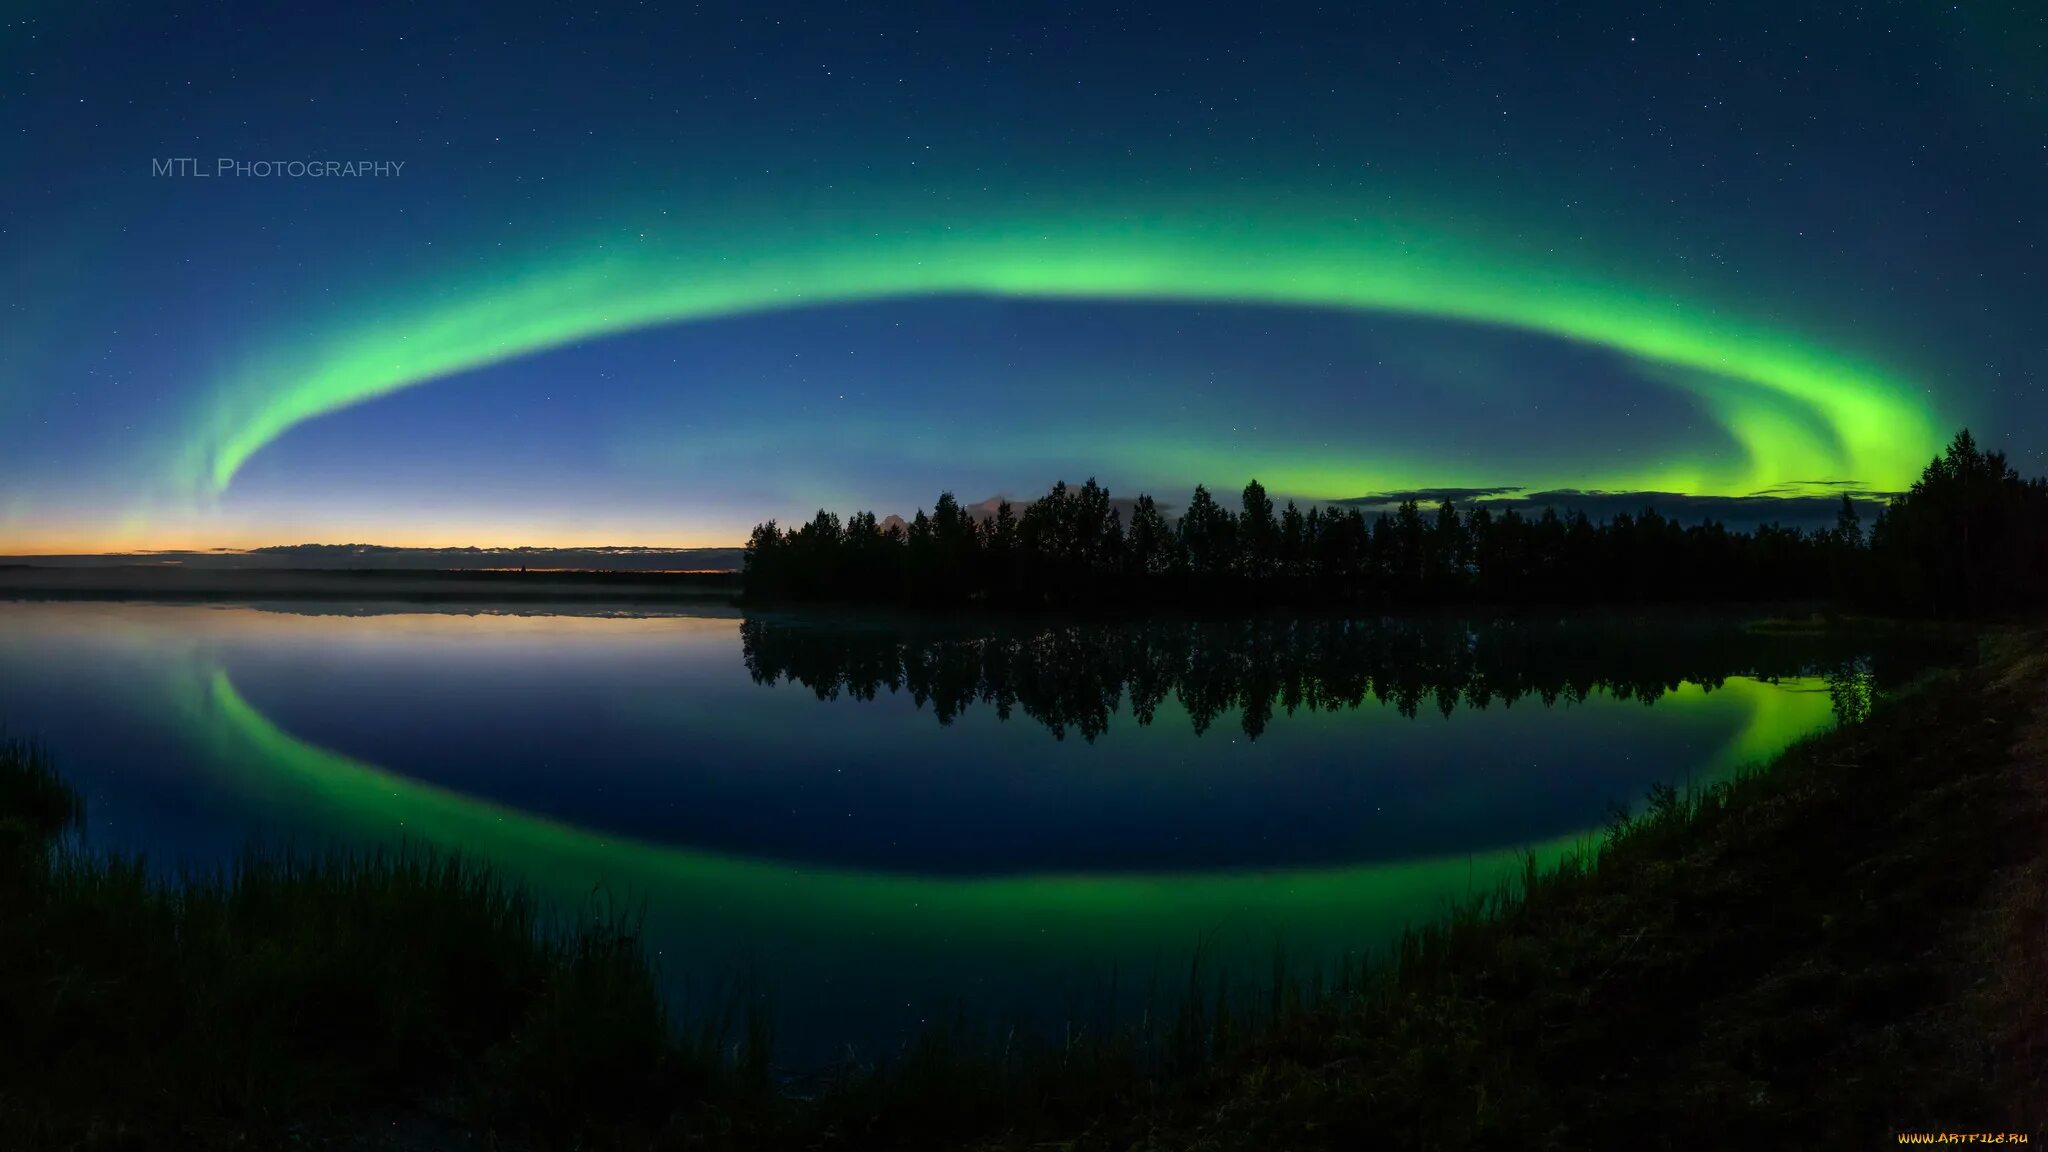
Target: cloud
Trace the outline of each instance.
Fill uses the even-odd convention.
[[[1744,496],[1709,496],[1657,491],[1613,491],[1564,488],[1534,491],[1519,486],[1419,489],[1368,494],[1335,502],[1374,509],[1390,508],[1409,498],[1429,506],[1447,498],[1457,504],[1480,504],[1498,513],[1510,509],[1537,516],[1547,507],[1564,514],[1578,511],[1597,521],[1651,509],[1666,517],[1690,524],[1712,519],[1743,530],[1767,523],[1805,527],[1833,525],[1843,495],[1849,495],[1863,519],[1871,519],[1893,493],[1869,489],[1857,481],[1794,481]]]
[[[1371,493],[1360,496],[1339,499],[1331,502],[1344,505],[1392,506],[1411,499],[1421,503],[1434,503],[1448,500],[1464,502],[1485,498],[1493,498],[1525,491],[1521,486],[1499,486],[1495,487],[1450,487],[1401,490]]]
[[[1887,500],[1897,492],[1872,489],[1861,480],[1796,480],[1781,483],[1753,492],[1752,496],[1824,497],[1832,501],[1844,493],[1857,500]]]
[[[1848,494],[1864,521],[1872,519],[1894,493],[1870,489],[1858,480],[1837,481],[1793,481],[1744,496],[1707,496],[1649,490],[1529,489],[1525,486],[1435,487],[1382,491],[1328,501],[1295,501],[1304,510],[1311,505],[1358,506],[1370,515],[1412,499],[1429,508],[1446,499],[1463,508],[1478,504],[1499,513],[1512,508],[1526,515],[1539,515],[1548,507],[1562,514],[1581,511],[1597,522],[1654,508],[1660,515],[1688,524],[1713,520],[1744,531],[1768,523],[1809,528],[1833,526],[1842,496]],[[963,507],[976,520],[990,519],[1004,496],[995,496]],[[1110,503],[1128,525],[1135,500],[1116,496]],[[1176,519],[1181,507],[1162,503],[1158,506],[1169,521]],[[1013,511],[1020,516],[1031,500],[1011,500]],[[1234,509],[1235,502],[1225,493],[1218,498]],[[891,516],[885,523],[904,523],[901,517]],[[1276,495],[1276,501],[1284,506],[1288,498]]]

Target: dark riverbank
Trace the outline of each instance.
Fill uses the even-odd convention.
[[[248,864],[226,879],[158,889],[135,866],[42,847],[76,818],[76,801],[49,769],[15,753],[0,772],[0,1022],[23,1042],[0,1055],[0,1146],[37,1148],[158,1146],[896,1148],[1069,1146],[1075,1148],[1778,1146],[1860,1146],[1905,1130],[2038,1132],[2042,893],[2040,777],[2048,671],[2039,636],[2004,634],[1963,667],[1933,674],[1875,706],[1869,719],[1798,745],[1769,769],[1692,799],[1658,795],[1642,818],[1613,826],[1597,865],[1574,864],[1407,940],[1394,963],[1331,975],[1319,990],[1284,981],[1257,1004],[1214,1002],[1215,972],[1167,981],[1146,1018],[1039,1040],[992,1027],[942,1028],[880,1068],[847,1066],[791,1095],[768,1074],[766,1017],[749,1029],[743,1004],[710,1031],[665,1032],[650,963],[627,920],[577,915],[566,928],[478,868],[420,857]]]
[[[1159,1148],[1341,1148],[1361,1142],[1424,1147],[1856,1147],[1893,1143],[1897,1132],[2041,1133],[2048,1119],[2043,1040],[2048,1024],[2039,978],[2048,895],[2041,854],[2048,745],[2048,659],[2038,633],[1992,638],[1978,663],[1932,673],[1860,722],[1803,741],[1768,767],[1691,798],[1655,792],[1644,815],[1612,830],[1594,866],[1572,864],[1403,942],[1398,972],[1370,994],[1334,1001],[1260,1037],[1242,1056],[1125,1134]]]
[[[657,604],[678,601],[702,602],[730,599],[740,590],[736,572],[575,571],[250,568],[216,568],[155,565],[68,567],[34,565],[0,565],[0,598],[32,599],[308,601],[354,600],[423,603],[466,601],[497,603],[586,602]]]

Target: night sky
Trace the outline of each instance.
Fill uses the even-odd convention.
[[[1965,422],[2027,472],[2048,471],[2048,4],[1985,4],[1385,5],[778,4],[541,5],[13,3],[0,30],[0,554],[362,541],[399,545],[727,545],[763,517],[801,518],[820,505],[908,514],[947,487],[969,502],[1087,477],[1180,503],[1195,482],[1233,491],[1255,475],[1279,496],[1331,501],[1422,488],[1577,489],[1714,498],[1896,491]],[[262,164],[386,164],[380,174],[258,175]]]

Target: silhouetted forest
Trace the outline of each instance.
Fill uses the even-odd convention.
[[[1148,494],[1135,499],[1127,523],[1106,489],[1091,479],[1077,488],[1061,483],[1018,513],[1005,501],[988,517],[974,517],[948,492],[904,527],[861,511],[844,520],[825,510],[797,529],[758,524],[746,547],[744,579],[748,599],[1075,609],[1157,607],[1242,611],[1274,607],[1381,609],[1457,604],[1587,604],[1846,599],[1892,611],[1962,616],[2038,603],[2048,578],[2048,479],[2021,480],[2002,454],[1982,452],[1964,429],[1910,490],[1893,498],[1866,535],[1853,503],[1844,495],[1835,527],[1818,531],[1768,524],[1742,532],[1713,521],[1687,526],[1650,509],[1595,523],[1582,512],[1496,513],[1482,502],[1460,509],[1448,500],[1427,511],[1412,499],[1370,518],[1357,506],[1277,507],[1257,480],[1244,487],[1234,511],[1198,486],[1180,517],[1171,520]]]
[[[1460,708],[1580,702],[1597,693],[1651,704],[1684,681],[1715,688],[1730,676],[1827,678],[1839,712],[1854,714],[1872,684],[1889,684],[1948,654],[1939,634],[1758,633],[1727,622],[1556,621],[1364,620],[1334,618],[1152,621],[1121,625],[1070,623],[1038,628],[998,628],[967,635],[751,616],[740,625],[744,657],[756,683],[800,683],[824,699],[906,692],[945,725],[978,703],[1007,720],[1020,713],[1062,738],[1070,729],[1092,742],[1120,712],[1143,727],[1171,697],[1201,735],[1227,712],[1237,711],[1243,734],[1256,740],[1277,714],[1353,709],[1374,701],[1414,718],[1425,706],[1448,716]]]

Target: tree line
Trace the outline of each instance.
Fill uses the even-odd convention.
[[[1120,713],[1143,728],[1170,699],[1184,710],[1197,736],[1235,709],[1243,735],[1256,741],[1278,714],[1346,711],[1377,703],[1412,719],[1426,708],[1443,714],[1534,701],[1544,706],[1581,703],[1595,694],[1652,704],[1685,682],[1716,688],[1729,677],[1826,677],[1841,709],[1865,679],[1888,685],[1952,652],[1940,633],[1850,637],[1836,632],[1755,633],[1727,621],[1661,621],[1650,631],[1635,620],[1527,619],[1476,622],[1443,616],[1365,620],[1333,616],[1208,619],[1156,618],[1110,626],[1065,622],[977,629],[821,625],[807,618],[761,615],[742,620],[740,631],[747,670],[757,684],[800,684],[823,700],[905,693],[944,726],[979,705],[1006,721],[1021,714],[1062,739],[1071,731],[1092,743]]]
[[[2000,452],[1984,452],[1964,429],[1907,492],[1892,498],[1866,534],[1853,502],[1843,495],[1835,526],[1820,531],[1768,524],[1743,532],[1712,521],[1686,526],[1651,509],[1595,522],[1582,511],[1529,515],[1444,500],[1428,511],[1414,498],[1369,518],[1357,505],[1276,506],[1256,479],[1244,487],[1233,510],[1199,485],[1181,516],[1171,520],[1149,494],[1133,501],[1127,523],[1106,489],[1091,478],[1077,488],[1061,482],[1020,512],[1004,501],[987,517],[975,517],[948,492],[906,524],[882,524],[871,511],[841,518],[821,509],[810,522],[787,530],[771,520],[754,528],[746,547],[743,588],[752,601],[825,601],[1066,609],[1172,607],[1202,610],[1284,607],[1376,610],[1467,603],[1614,603],[1850,599],[1892,610],[1951,615],[2006,610],[2037,601],[2048,582],[2048,479],[2022,480]]]

